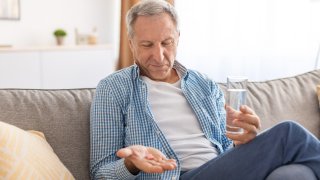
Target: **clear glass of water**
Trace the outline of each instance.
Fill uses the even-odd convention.
[[[239,111],[241,105],[245,105],[246,103],[247,90],[247,86],[248,78],[244,76],[228,76],[227,79],[227,91],[226,104],[236,110]],[[237,127],[231,122],[235,119],[231,119],[233,118],[227,116],[226,129],[227,132],[234,134],[239,134],[243,133],[243,129],[239,127]]]

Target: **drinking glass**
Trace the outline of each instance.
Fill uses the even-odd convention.
[[[244,76],[228,76],[227,79],[227,91],[226,104],[234,109],[238,111],[240,110],[240,106],[246,104],[247,86],[248,78]],[[227,115],[226,126],[226,131],[233,134],[239,134],[243,133],[243,129],[239,127],[237,127],[231,122],[235,119],[228,118],[228,116]]]

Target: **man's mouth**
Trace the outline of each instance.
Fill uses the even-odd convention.
[[[160,68],[165,67],[164,63],[163,65],[153,64],[151,64],[151,66],[158,68]]]

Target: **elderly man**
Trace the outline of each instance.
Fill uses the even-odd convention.
[[[298,169],[293,174],[297,178],[320,178],[320,144],[318,140],[303,128],[295,123],[289,122],[282,123],[257,136],[260,125],[259,117],[248,106],[243,106],[237,111],[228,106],[224,106],[224,96],[218,85],[200,73],[186,68],[175,60],[180,35],[176,11],[170,4],[160,0],[148,0],[137,4],[127,13],[127,25],[130,44],[134,59],[135,65],[116,72],[102,80],[98,85],[91,112],[91,173],[92,179],[215,179],[219,180],[228,179],[240,179],[291,178],[290,173],[285,173],[289,169]],[[244,129],[243,134],[236,134],[226,133],[225,128],[226,117],[232,119],[235,125]]]

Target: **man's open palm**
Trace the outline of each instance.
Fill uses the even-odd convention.
[[[131,146],[124,148],[123,148],[117,151],[117,156],[121,158],[125,158],[125,163],[127,167],[130,172],[135,171],[142,171],[148,173],[161,173],[167,170],[172,170],[176,168],[176,161],[173,159],[167,159],[163,153],[157,149],[156,149],[152,147],[147,147],[139,145],[133,145],[135,146]]]

